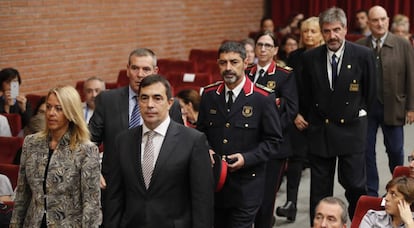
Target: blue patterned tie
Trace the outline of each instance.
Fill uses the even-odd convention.
[[[137,96],[134,96],[133,98],[135,101],[135,105],[132,111],[129,123],[129,128],[131,128],[139,126],[141,121],[140,114],[140,109],[137,100]]]

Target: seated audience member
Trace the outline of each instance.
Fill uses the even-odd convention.
[[[105,82],[101,79],[97,77],[90,77],[84,82],[84,86],[85,102],[81,105],[83,105],[83,111],[85,119],[85,120],[88,124],[90,119],[91,118],[95,109],[95,99],[98,94],[106,89],[105,86]]]
[[[287,25],[284,27],[279,29],[278,31],[281,36],[287,36],[285,35],[290,34],[299,35],[300,33],[299,29],[300,27],[300,22],[304,19],[304,15],[301,13],[295,12],[289,17]]]
[[[255,65],[257,61],[255,55],[255,50],[254,52],[255,46],[255,41],[251,38],[247,38],[241,41],[241,43],[245,45],[244,46],[246,50],[246,56],[248,63],[247,69],[249,69]]]
[[[32,114],[31,107],[26,97],[19,93],[16,98],[12,98],[11,89],[11,82],[18,82],[19,86],[21,83],[21,78],[19,73],[16,69],[12,68],[5,68],[0,71],[0,88],[2,92],[2,96],[0,100],[0,113],[15,113],[20,114],[22,121],[22,127],[24,127],[29,121]]]
[[[368,11],[361,9],[362,10],[358,10],[355,15],[355,29],[354,34],[360,34],[365,36],[369,36],[371,33],[370,29],[368,25]]]
[[[187,90],[182,90],[176,95],[179,100],[179,103],[181,107],[181,110],[185,126],[195,127],[197,123],[198,113],[199,115],[199,106],[201,98],[200,94],[195,90],[189,89],[185,89]]]
[[[410,205],[414,200],[414,179],[410,177],[401,176],[403,177],[397,177],[388,182],[386,186],[387,192],[385,198],[385,210],[383,211],[368,210],[361,222],[359,227],[361,228],[382,227],[386,228],[399,227],[414,227],[413,213],[411,212]]]
[[[264,17],[261,19],[260,26],[260,30],[261,32],[265,31],[269,31],[274,32],[274,26],[275,28],[273,20],[271,17]]]
[[[30,118],[30,122],[29,123],[24,129],[24,133],[25,137],[27,135],[36,133],[43,130],[45,126],[45,122],[46,102],[46,97],[44,96],[42,97],[41,97],[34,111],[34,115]]]
[[[409,18],[406,16],[401,14],[397,14],[393,17],[393,21],[391,27],[391,32],[396,35],[397,35],[406,39],[414,46],[414,37],[410,33],[410,29]]]
[[[12,187],[11,183],[9,179],[6,175],[0,174],[0,202],[8,201],[12,201],[12,197],[14,193]]]
[[[2,115],[0,115],[0,136],[4,137],[8,137],[12,136],[11,133],[10,127],[8,121],[6,117]]]
[[[287,60],[292,52],[298,49],[298,43],[299,43],[298,39],[295,35],[291,34],[287,34],[289,35],[284,36],[281,42],[281,48],[277,56],[278,56],[278,60],[282,61],[286,64]]]
[[[315,210],[315,216],[313,222],[314,223],[313,228],[322,228],[326,227],[335,228],[346,228],[348,216],[346,204],[340,199],[336,197],[326,197],[320,200]]]

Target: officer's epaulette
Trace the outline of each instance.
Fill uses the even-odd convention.
[[[288,73],[289,73],[294,69],[284,64],[276,63],[278,64],[276,64],[278,68],[283,70],[287,72]]]
[[[212,90],[211,89],[218,86],[224,82],[222,81],[217,81],[213,83],[203,87],[204,92],[205,91],[208,90]]]
[[[273,93],[274,91],[274,90],[258,83],[255,84],[256,87],[265,91],[268,93]]]

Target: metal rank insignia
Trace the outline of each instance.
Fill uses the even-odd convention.
[[[275,89],[276,87],[276,82],[274,81],[268,81],[266,87],[267,87],[271,89]]]
[[[359,85],[356,80],[353,80],[349,87],[349,91],[352,92],[358,92],[359,90]]]
[[[253,107],[251,106],[243,106],[242,115],[245,117],[251,117],[253,113]]]

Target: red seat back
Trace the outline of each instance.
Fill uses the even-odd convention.
[[[8,120],[8,121],[10,128],[12,136],[18,136],[18,135],[22,128],[22,123],[20,114],[14,113],[5,113],[1,114],[4,115]]]
[[[410,175],[410,168],[406,166],[396,166],[394,169],[393,174],[393,178],[400,177],[400,176],[404,176],[409,177]]]
[[[17,152],[22,146],[23,142],[23,138],[17,137],[0,137],[0,163],[12,164],[15,158]]]
[[[381,205],[382,198],[364,195],[362,195],[359,199],[357,203],[352,221],[351,226],[350,228],[358,228],[363,218],[369,209],[376,210],[382,210],[384,209]]]
[[[125,69],[121,70],[120,69],[117,79],[117,83],[118,87],[121,87],[129,85],[129,79],[127,75],[127,70]]]
[[[42,95],[31,94],[27,94],[26,97],[30,104],[33,112],[36,108],[42,97]]]
[[[17,184],[19,168],[19,165],[11,164],[6,164],[0,163],[0,173],[5,175],[9,178],[12,185],[12,187],[14,190]]]

